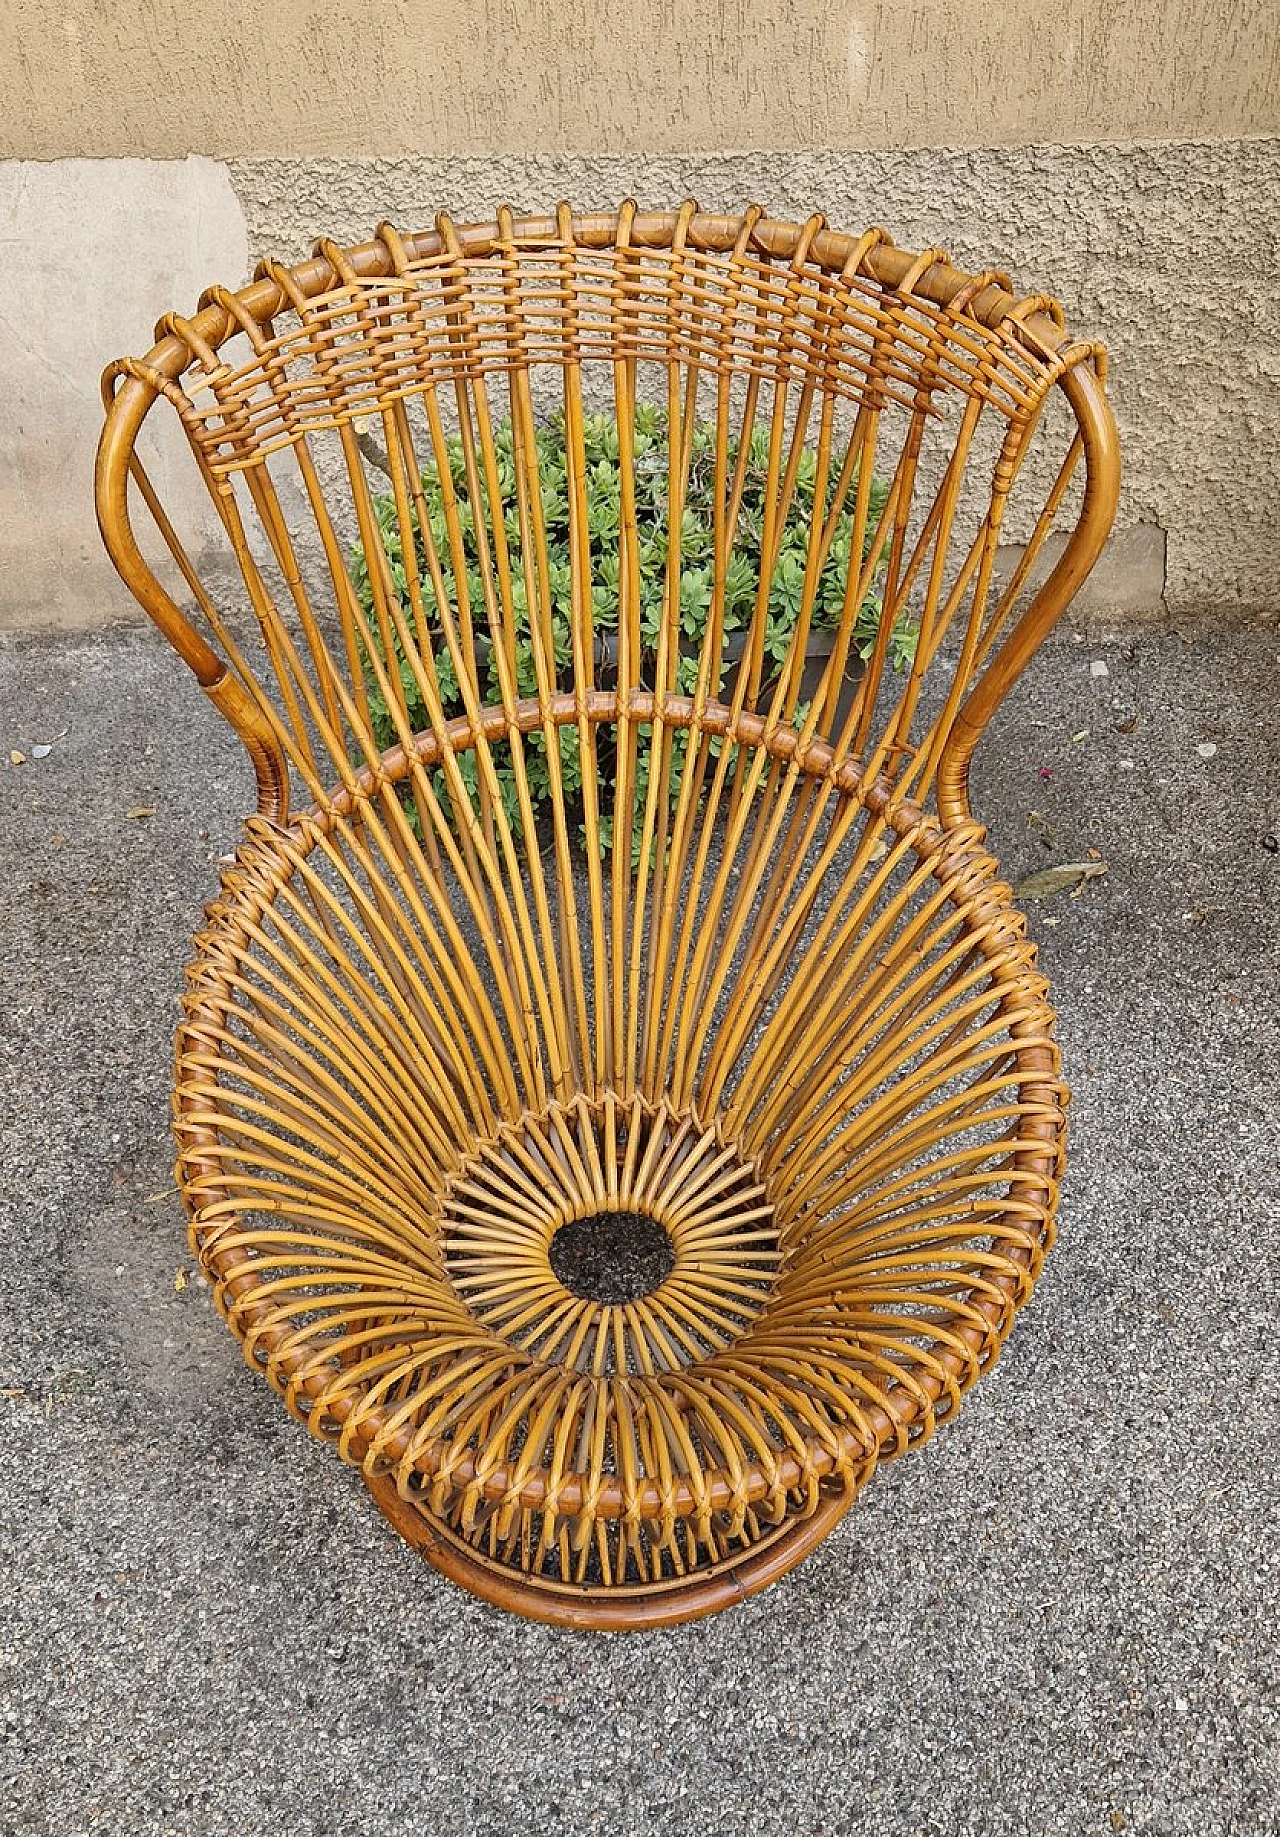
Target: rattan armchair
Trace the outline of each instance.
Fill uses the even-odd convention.
[[[174,1121],[192,1244],[229,1326],[291,1412],[357,1467],[387,1518],[440,1569],[490,1601],[553,1622],[623,1629],[685,1620],[734,1602],[786,1571],[827,1533],[881,1462],[927,1437],[995,1356],[1051,1245],[1065,1105],[1045,980],[967,799],[970,758],[996,707],[1095,561],[1114,515],[1119,464],[1100,347],[1068,336],[1056,305],[868,233],[677,210],[517,218],[333,245],[161,322],[151,354],[110,367],[96,485],[101,530],[117,569],[248,747],[258,802],[195,942],[177,1045]],[[226,537],[222,553],[184,540],[145,471],[138,439],[160,399],[176,411]],[[612,454],[604,499],[587,432]],[[141,507],[152,525],[145,557],[130,518]]]

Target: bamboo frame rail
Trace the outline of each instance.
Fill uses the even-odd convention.
[[[1115,510],[1119,466],[1100,346],[1069,337],[1056,304],[868,232],[629,204],[617,210],[395,231],[205,294],[194,317],[166,316],[150,354],[109,367],[95,490],[103,538],[122,576],[247,746],[258,804],[197,937],[177,1045],[175,1125],[192,1242],[229,1324],[291,1412],[359,1469],[389,1521],[445,1573],[514,1611],[572,1625],[650,1627],[714,1611],[782,1574],[824,1535],[882,1461],[930,1435],[996,1354],[1052,1243],[1065,1105],[1045,981],[968,801],[968,764],[995,709],[1098,556]],[[220,556],[183,538],[139,450],[147,415],[162,398],[176,413],[226,539]],[[571,1266],[583,1230],[627,1258],[646,1232],[666,1261],[628,1287]]]

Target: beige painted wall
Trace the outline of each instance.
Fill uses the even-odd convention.
[[[158,312],[179,302],[189,308],[214,272],[241,279],[248,262],[245,218],[224,165],[190,157],[180,162],[119,161],[0,162],[0,330],[0,629],[84,625],[134,615],[98,536],[92,500],[93,459],[103,420],[99,378],[106,363],[147,346]],[[174,417],[151,416],[146,431],[145,462],[197,548],[212,541],[219,526],[213,505],[194,474],[186,441]]]
[[[190,307],[206,281],[240,282],[254,253],[303,254],[317,233],[360,236],[384,215],[420,224],[444,203],[465,219],[495,205],[609,204],[630,193],[659,204],[693,193],[710,209],[757,199],[781,216],[821,209],[844,228],[882,221],[905,246],[947,245],[962,265],[1007,267],[1027,287],[1057,291],[1073,325],[1107,340],[1126,458],[1120,525],[1095,591],[1112,608],[1280,607],[1280,238],[1280,4],[1272,0],[1060,0],[1052,12],[970,0],[493,0],[229,0],[203,11],[161,0],[12,0],[0,12],[0,180],[6,261],[0,281],[0,394],[10,405],[0,439],[0,626],[84,623],[137,614],[107,565],[92,524],[88,474],[99,425],[96,374],[107,356],[144,349],[161,310]],[[169,443],[154,458],[170,476],[181,459]]]
[[[992,0],[624,0],[242,0],[199,9],[166,0],[11,0],[0,18],[0,157],[401,155],[979,146],[1177,138],[1232,139],[1280,131],[1280,8],[1271,0],[1061,0],[1053,8],[1000,6]]]

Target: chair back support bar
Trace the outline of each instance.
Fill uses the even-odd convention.
[[[829,491],[852,512],[861,459],[869,472],[896,433],[890,506],[858,530],[888,586],[882,622],[920,621],[919,652],[877,757],[866,717],[855,728],[869,765],[899,771],[909,744],[918,760],[901,787],[919,797],[938,779],[937,803],[951,819],[965,815],[967,761],[991,714],[1096,559],[1114,514],[1119,463],[1100,347],[1070,339],[1054,301],[1014,296],[1002,275],[966,276],[936,251],[914,257],[878,231],[853,239],[822,224],[776,224],[754,209],[735,219],[682,211],[642,214],[627,206],[609,215],[517,219],[403,235],[384,225],[376,240],[348,250],[322,242],[313,260],[289,271],[269,261],[239,294],[213,288],[191,321],[169,315],[155,350],[107,371],[108,416],[98,459],[97,500],[103,537],[122,575],[244,739],[253,758],[263,812],[283,817],[291,766],[317,796],[327,777],[288,710],[298,692],[220,643],[215,584],[203,582],[150,488],[135,446],[146,415],[161,394],[177,408],[238,558],[254,576],[253,523],[274,541],[270,459],[291,448],[304,468],[317,440],[402,456],[406,480],[460,423],[470,423],[482,474],[485,433],[528,392],[536,413],[549,397],[535,386],[555,371],[563,409],[588,375],[614,373],[601,407],[616,413],[649,372],[686,420],[720,417],[741,447],[751,429],[771,434],[769,492],[785,508],[798,452],[827,435]],[[1019,506],[1024,550],[1013,583],[991,579],[1012,493],[1054,385],[1072,412],[1057,463],[1030,467],[1039,501]],[[140,553],[128,511],[130,478],[139,491],[204,619],[182,610]],[[939,648],[956,675],[939,725],[920,738],[909,733],[923,679]],[[1020,594],[1047,539],[1058,531],[1078,466],[1085,484],[1056,564],[1033,595]],[[343,531],[321,530],[333,579],[322,585],[327,611],[359,626],[345,600]],[[268,630],[307,621],[308,608],[272,592],[258,569],[254,605]],[[325,654],[301,659],[318,695],[376,635],[373,629],[349,637],[339,660]],[[341,775],[358,740],[370,766],[380,750],[358,720],[333,735]],[[473,609],[476,630],[511,619],[497,569],[494,601]],[[387,484],[360,457],[346,494],[358,501]],[[675,595],[670,600],[669,664],[684,656]],[[962,422],[945,451],[933,424],[941,407]],[[870,660],[863,715],[882,686],[883,658]],[[410,430],[405,405],[433,405],[433,426]],[[673,484],[691,459],[689,439],[672,444]],[[802,672],[791,668],[781,714],[793,711]],[[750,647],[760,649],[770,610],[766,590]],[[962,531],[954,521],[961,488],[975,510]],[[403,549],[417,508],[411,494],[398,545]],[[1002,424],[999,444],[980,438],[992,419]],[[673,582],[681,565],[678,542],[666,559]],[[957,659],[943,643],[966,625]],[[632,684],[638,686],[641,648],[631,646]],[[799,653],[813,613],[795,623]],[[809,553],[818,557],[824,532],[817,520]]]

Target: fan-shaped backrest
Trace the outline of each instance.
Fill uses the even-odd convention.
[[[824,225],[706,216],[689,203],[675,213],[513,219],[404,236],[384,224],[373,242],[348,250],[326,242],[297,270],[265,261],[252,287],[208,292],[195,319],[166,318],[150,356],[112,365],[97,487],[102,533],[120,571],[249,745],[263,813],[284,820],[292,801],[366,797],[399,780],[424,832],[530,838],[544,808],[574,810],[589,848],[652,846],[670,801],[692,800],[738,742],[783,734],[795,760],[830,746],[847,783],[879,784],[886,799],[935,797],[946,821],[965,816],[968,757],[992,710],[1096,558],[1114,511],[1118,464],[1099,348],[1068,339],[1052,301],[1014,299],[1003,276],[958,274],[938,250],[910,256],[875,230],[855,240]],[[177,409],[239,568],[188,550],[152,490],[134,446],[145,416],[161,395]],[[191,602],[184,612],[144,559],[129,524],[130,474],[174,557]]]

